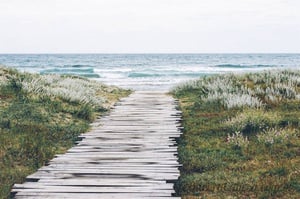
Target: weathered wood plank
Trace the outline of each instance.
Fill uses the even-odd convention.
[[[139,199],[143,198],[162,199],[170,198],[170,196],[165,194],[153,193],[102,193],[53,193],[44,193],[34,192],[28,193],[19,193],[17,194],[17,198],[26,199],[30,199],[45,198],[54,199],[52,198],[59,199],[63,198],[72,199],[82,198],[89,199]],[[172,197],[172,199],[178,199],[181,197]]]

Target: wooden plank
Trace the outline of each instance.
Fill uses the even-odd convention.
[[[51,199],[55,198],[59,199],[63,198],[74,199],[78,198],[95,199],[139,199],[143,198],[162,199],[166,199],[166,198],[170,199],[171,197],[169,194],[149,193],[112,193],[114,194],[108,193],[58,193],[49,193],[29,192],[31,193],[26,192],[24,193],[17,193],[16,198],[24,199],[22,198],[28,199],[35,198],[33,199],[40,198],[47,198]],[[174,199],[178,199],[181,197],[173,197],[171,198]]]
[[[144,177],[149,178],[162,179],[166,179],[170,178],[173,179],[173,177],[178,177],[178,171],[174,170],[175,171],[165,171],[155,170],[151,171],[143,170],[120,170],[116,171],[112,170],[103,170],[105,169],[98,170],[78,169],[67,169],[69,170],[58,169],[56,170],[54,169],[50,170],[39,170],[36,174],[40,175],[41,176],[54,175],[58,176],[63,175],[70,175],[78,177],[79,176],[85,176],[83,175],[89,176],[93,176],[91,175],[97,176],[101,176],[101,175],[105,176],[112,175],[116,174],[118,176],[122,176],[121,175],[126,177],[129,176],[134,176],[144,178]]]
[[[160,194],[164,193],[170,195],[174,193],[174,192],[173,188],[156,186],[154,187],[149,186],[143,187],[129,187],[131,186],[123,187],[113,187],[91,186],[87,186],[83,185],[73,186],[52,185],[38,184],[39,183],[32,184],[26,184],[26,183],[19,185],[17,184],[13,187],[13,191],[16,192],[21,189],[24,192],[30,192],[35,191],[42,192],[63,193],[74,193],[78,192],[79,189],[81,194],[82,193],[151,193],[155,193],[155,192]]]
[[[140,180],[135,179],[129,180],[131,179],[108,179],[102,180],[104,179],[91,178],[87,178],[89,179],[83,179],[79,180],[75,179],[67,179],[63,180],[57,179],[41,179],[38,184],[47,185],[59,185],[63,186],[78,185],[86,185],[107,186],[111,186],[111,187],[115,186],[119,186],[123,187],[127,186],[138,187],[151,186],[155,187],[158,186],[168,188],[173,188],[173,184],[161,182],[161,181]],[[37,183],[31,182],[27,182],[24,184],[31,183],[35,184]]]

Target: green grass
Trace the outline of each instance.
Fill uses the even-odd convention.
[[[55,154],[64,152],[74,144],[80,134],[86,132],[89,128],[89,124],[98,116],[109,110],[109,107],[121,97],[128,95],[130,91],[104,85],[100,83],[79,77],[47,75],[43,76],[26,73],[21,73],[15,70],[0,68],[0,198],[8,198],[13,184],[23,182],[26,176],[32,173],[49,161]],[[76,96],[71,95],[75,95],[72,89],[76,90]]]
[[[180,85],[172,91],[173,95],[179,99],[181,109],[183,113],[183,120],[184,132],[179,141],[179,160],[182,165],[180,178],[176,184],[177,193],[187,199],[192,198],[300,198],[300,95],[300,71],[278,71],[236,75],[221,75],[206,77]]]

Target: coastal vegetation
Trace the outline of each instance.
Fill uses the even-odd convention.
[[[130,91],[117,88],[118,87],[107,86],[96,81],[89,80],[85,78],[73,76],[46,75],[42,75],[19,72],[13,69],[9,69],[4,67],[0,67],[0,198],[8,198],[10,193],[11,186],[15,183],[20,183],[24,181],[25,177],[47,163],[55,154],[64,152],[76,142],[80,134],[85,132],[89,129],[89,125],[95,118],[108,111],[113,104],[120,98],[128,95]]]
[[[183,135],[178,141],[179,160],[182,165],[180,177],[175,186],[177,193],[186,199],[197,198],[300,198],[300,91],[300,70],[275,70],[254,73],[240,74],[225,74],[205,77],[182,84],[172,90],[172,94],[179,99],[179,106],[183,113]]]

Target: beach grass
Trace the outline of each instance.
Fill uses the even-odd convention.
[[[183,114],[183,120],[182,124],[184,128],[182,137],[178,141],[179,160],[182,165],[180,178],[176,184],[176,193],[186,199],[199,198],[300,198],[300,70],[275,70],[254,73],[240,74],[228,74],[209,76],[182,84],[172,90],[172,94],[179,99],[179,104]]]
[[[84,78],[72,76],[46,75],[42,75],[19,72],[17,70],[0,67],[0,198],[9,198],[11,188],[14,183],[22,183],[27,175],[31,174],[40,167],[44,165],[58,153],[63,153],[77,141],[79,135],[85,132],[90,128],[90,124],[95,118],[108,111],[115,102],[122,97],[129,95],[131,91],[121,89]]]

